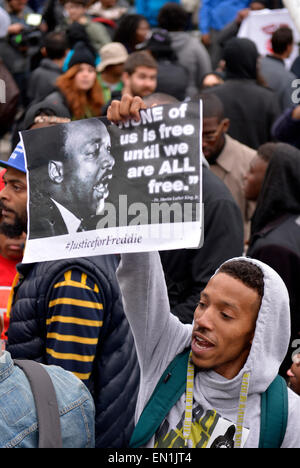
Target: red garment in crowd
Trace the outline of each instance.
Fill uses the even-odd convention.
[[[5,334],[7,330],[9,322],[6,312],[8,300],[13,282],[17,272],[16,267],[20,260],[11,260],[7,259],[0,255],[0,313],[4,318],[4,329],[1,335],[1,340],[6,340],[7,338]],[[6,172],[6,168],[0,172],[0,191],[4,188],[4,184],[2,176]]]
[[[0,255],[0,313],[4,318],[4,329],[1,336],[2,341],[7,339],[6,332],[8,327],[9,321],[8,317],[6,316],[6,312],[8,300],[13,282],[17,272],[16,270],[16,266],[19,262],[19,260],[10,260],[5,258]]]

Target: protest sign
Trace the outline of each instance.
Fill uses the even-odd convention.
[[[290,57],[284,61],[289,69],[293,62],[298,55],[299,32],[287,8],[273,10],[266,9],[255,11],[251,11],[248,16],[248,17],[243,20],[238,33],[238,37],[245,37],[252,40],[257,46],[258,50],[261,55],[266,55],[272,53],[271,37],[274,31],[281,26],[288,26],[292,29],[294,37],[294,48]]]
[[[298,32],[300,32],[300,4],[299,0],[283,0],[283,4],[285,5],[289,12],[291,17],[293,20],[297,28]]]
[[[105,119],[93,118],[28,131],[20,132],[25,154],[29,192],[28,203],[28,234],[23,263],[116,253],[199,247],[202,239],[202,141],[202,103],[198,101],[153,107],[141,111],[141,120],[137,122],[133,120],[119,125],[112,124]]]

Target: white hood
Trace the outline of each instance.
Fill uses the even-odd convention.
[[[264,275],[264,293],[256,324],[255,333],[250,353],[244,366],[236,377],[230,380],[226,379],[213,371],[210,371],[201,373],[201,391],[207,394],[208,400],[213,401],[215,398],[223,400],[231,400],[231,406],[233,403],[232,399],[239,397],[243,375],[250,372],[250,382],[248,395],[261,393],[265,392],[268,387],[277,375],[281,364],[287,352],[290,338],[290,320],[289,297],[287,289],[283,281],[280,277],[272,268],[261,262],[253,259],[243,257],[239,257],[234,260],[245,260],[253,263],[260,267]]]

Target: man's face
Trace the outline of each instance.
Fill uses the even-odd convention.
[[[244,178],[244,190],[245,198],[250,201],[257,201],[263,182],[268,165],[268,163],[258,156],[255,156],[250,165],[249,171],[247,173]]]
[[[204,156],[206,157],[208,161],[214,156],[219,154],[222,149],[224,145],[224,135],[229,127],[229,119],[224,119],[220,121],[217,117],[211,117],[209,118],[204,118],[203,121],[202,146]]]
[[[21,261],[23,254],[24,244],[26,239],[26,235],[24,232],[21,236],[12,238],[8,237],[1,233],[0,234],[0,254],[5,258],[11,260],[17,260]]]
[[[128,88],[132,96],[136,96],[145,97],[151,94],[155,91],[157,84],[157,71],[155,68],[151,68],[143,66],[140,66],[135,69],[134,73],[130,75],[125,71],[123,75],[123,80],[126,88]]]
[[[64,179],[62,185],[63,196],[69,207],[79,217],[84,218],[90,215],[100,214],[104,207],[104,203],[109,193],[108,186],[109,181],[112,177],[112,168],[115,161],[110,152],[110,148],[111,142],[109,134],[103,123],[96,124],[83,123],[80,133],[77,128],[70,128],[69,134],[67,138],[65,148],[67,155],[67,161],[64,165]]]
[[[11,236],[14,232],[15,237],[22,234],[22,233],[27,231],[27,189],[26,174],[13,168],[8,168],[6,172],[3,176],[3,179],[5,183],[5,187],[0,193],[0,201],[1,215],[2,217],[0,225],[5,233],[5,227],[9,232]]]
[[[77,3],[68,2],[66,4],[65,2],[64,8],[69,18],[72,22],[76,22],[80,20],[81,18],[85,13],[85,9],[83,5],[75,4]]]
[[[22,12],[26,5],[27,4],[27,0],[10,0],[9,4],[13,11],[17,13]]]
[[[298,354],[296,355],[295,355],[293,359],[293,363],[291,367],[287,372],[288,380],[288,384],[291,389],[300,396],[300,355]]]
[[[192,358],[195,365],[203,369],[211,369],[228,379],[232,379],[242,369],[250,351],[260,304],[258,293],[230,275],[219,273],[212,277],[201,294],[199,303],[194,315],[194,324],[192,338]]]

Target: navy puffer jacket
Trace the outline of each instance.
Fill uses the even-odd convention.
[[[32,359],[43,363],[47,363],[45,355],[47,306],[51,289],[61,275],[72,268],[81,269],[83,273],[87,273],[97,284],[103,293],[104,309],[105,313],[103,326],[101,330],[93,371],[88,386],[94,398],[96,410],[96,448],[118,448],[127,447],[134,427],[134,414],[139,383],[139,369],[133,337],[123,310],[121,296],[115,273],[118,263],[118,257],[113,255],[103,256],[19,265],[20,281],[17,287],[12,308],[8,333],[8,344],[7,349],[14,358]]]

